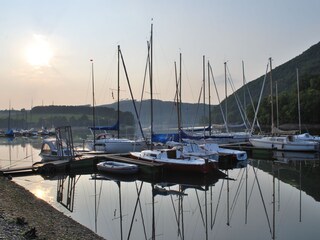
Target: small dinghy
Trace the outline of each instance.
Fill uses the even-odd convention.
[[[97,164],[97,168],[100,172],[101,171],[112,173],[125,174],[132,174],[137,173],[139,169],[137,165],[133,164],[126,163],[113,161],[105,161]]]

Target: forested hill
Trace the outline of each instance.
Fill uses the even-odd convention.
[[[301,114],[303,124],[313,124],[320,123],[320,116],[319,112],[320,100],[320,42],[311,47],[300,55],[272,70],[273,90],[274,100],[276,100],[276,86],[277,84],[279,113],[279,121],[280,125],[286,123],[298,123],[298,118],[297,73],[296,69],[298,69],[300,92]],[[259,78],[250,82],[245,86],[239,89],[236,93],[243,100],[244,92],[247,100],[247,108],[249,113],[249,117],[253,118],[253,113],[249,99],[248,88],[256,105],[258,101],[264,77],[264,75]],[[271,119],[270,114],[270,98],[268,101],[267,97],[270,97],[270,79],[268,74],[266,81],[263,94],[263,98],[258,117],[262,124],[270,124]],[[239,111],[234,96],[230,95],[227,100],[228,102],[229,117],[230,121],[236,122],[241,121],[239,118]],[[225,105],[224,100],[221,104]]]
[[[304,124],[320,124],[320,112],[318,108],[320,105],[320,42],[307,50],[300,55],[272,70],[273,86],[274,104],[276,101],[276,86],[277,84],[279,108],[279,124],[293,123],[298,124],[297,78],[296,69],[298,68],[299,75],[300,99],[302,122]],[[154,100],[154,121],[155,125],[177,126],[177,121],[176,106],[174,102],[169,102]],[[203,104],[199,104],[182,103],[182,124],[185,126],[199,125],[208,123],[208,110],[204,110]],[[257,79],[250,82],[245,86],[239,89],[236,93],[239,99],[244,99],[245,92],[246,106],[249,122],[253,120],[254,116],[249,97],[248,88],[256,107],[258,101],[262,86],[265,76],[263,75]],[[269,125],[271,121],[270,112],[270,79],[268,74],[266,80],[259,112],[258,116],[260,124],[265,125]],[[230,95],[227,100],[228,102],[228,123],[243,123],[234,95]],[[140,118],[144,126],[150,124],[150,101],[146,100],[142,102],[137,102],[137,108],[140,109],[140,104],[143,104]],[[221,124],[223,121],[220,106],[212,106],[212,123]],[[120,106],[121,110],[134,112],[133,106],[131,101],[121,101]],[[116,108],[116,103],[105,106]],[[225,105],[225,99],[221,104],[223,110]]]
[[[169,127],[177,128],[177,106],[175,102],[169,101],[153,100],[153,119],[154,127],[157,128],[164,129]],[[204,109],[203,104],[189,103],[183,103],[181,110],[182,117],[181,121],[184,126],[197,126],[202,123],[205,122],[203,118]],[[151,100],[143,100],[142,102],[138,101],[135,102],[137,109],[139,112],[140,120],[144,128],[145,127],[149,127],[151,123],[151,113]],[[124,100],[120,102],[120,111],[127,111],[131,112],[135,115],[133,104],[131,100]],[[115,103],[104,106],[110,107],[116,109],[118,103]],[[207,115],[209,110],[206,110]],[[205,108],[208,109],[208,106]]]
[[[7,110],[0,111],[0,128],[4,129],[8,127],[22,129],[45,127],[58,126],[64,126],[69,125],[73,127],[85,127],[92,126],[93,110],[92,106],[62,106],[53,105],[49,106],[38,106],[34,107],[30,110],[20,109],[22,110],[11,110],[10,112]],[[96,125],[114,125],[117,121],[117,111],[112,108],[99,106],[95,107]],[[135,127],[135,121],[132,113],[120,111],[120,125],[128,127]]]

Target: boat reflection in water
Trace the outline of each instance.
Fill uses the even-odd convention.
[[[241,238],[255,239],[261,235],[265,239],[296,239],[294,235],[301,236],[307,233],[293,230],[287,231],[293,226],[304,221],[309,225],[313,218],[307,217],[303,218],[302,209],[309,209],[304,203],[306,194],[313,196],[318,189],[303,189],[303,182],[309,178],[304,173],[319,165],[318,160],[273,161],[249,159],[248,164],[238,165],[223,165],[223,172],[227,175],[185,175],[168,173],[163,176],[134,174],[130,175],[106,174],[101,172],[85,173],[78,175],[65,176],[62,181],[58,181],[58,185],[63,183],[65,187],[59,186],[57,198],[62,205],[72,212],[73,219],[81,218],[80,222],[107,239],[234,239],[237,235]],[[246,232],[246,228],[251,229],[259,228],[259,232]],[[285,213],[286,221],[280,220]],[[80,187],[75,188],[76,182]],[[296,189],[293,196],[292,189]],[[65,192],[61,194],[62,188]],[[290,208],[289,213],[286,208]]]
[[[155,239],[160,236],[161,238],[170,239],[178,237],[184,239],[185,230],[184,215],[185,211],[194,211],[200,208],[201,218],[205,228],[208,224],[207,207],[207,203],[208,199],[207,194],[211,186],[217,183],[221,177],[225,177],[223,173],[218,174],[204,175],[199,174],[189,175],[174,173],[176,174],[168,173],[162,176],[142,176],[138,174],[130,175],[123,175],[99,172],[88,175],[90,180],[90,190],[94,189],[94,194],[88,194],[94,197],[86,208],[93,209],[90,214],[94,213],[94,231],[108,239]],[[72,213],[75,193],[75,179],[78,177],[74,176],[61,176],[58,182],[57,200]],[[197,196],[197,205],[193,207],[194,209],[189,208],[185,209],[184,198],[188,198],[191,193]],[[163,214],[166,216],[171,215],[175,220],[157,222],[158,217]],[[163,232],[166,224],[170,225],[169,237],[167,231]],[[200,193],[205,195],[205,203],[200,198]],[[173,221],[177,231],[171,231]],[[177,236],[171,236],[171,234],[177,234]],[[75,209],[86,209],[81,207]],[[67,191],[62,194],[62,190]]]
[[[319,191],[320,177],[320,166],[318,154],[307,154],[289,155],[283,152],[265,151],[251,154],[246,164],[242,165],[232,162],[219,163],[219,168],[226,176],[179,175],[173,172],[160,176],[152,172],[127,176],[117,175],[105,175],[93,169],[82,169],[66,172],[60,175],[47,175],[43,177],[38,175],[14,175],[10,173],[15,182],[36,194],[37,190],[42,189],[46,191],[45,200],[64,213],[106,239],[248,239],[317,239],[320,234],[320,229],[316,227],[316,223],[320,222],[320,198]],[[19,145],[0,145],[1,167],[14,166],[29,166],[40,160],[28,156],[32,153],[38,157],[39,147],[36,151],[25,143],[26,148]]]

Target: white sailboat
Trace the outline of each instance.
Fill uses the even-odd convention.
[[[120,125],[119,121],[120,117],[119,102],[120,102],[119,75],[119,66],[120,50],[120,46],[118,46],[118,79],[117,98],[118,102],[117,109],[117,123],[113,126],[95,126],[95,114],[93,110],[93,127],[89,128],[93,131],[94,139],[86,143],[87,149],[90,151],[102,153],[127,153],[131,151],[139,151],[143,149],[146,145],[144,140],[133,140],[125,138],[120,138]],[[114,134],[111,134],[107,131],[117,131],[117,137],[114,136]],[[96,136],[95,132],[99,130],[105,131],[104,132]],[[92,67],[92,82],[94,82],[93,71],[93,64]],[[94,94],[93,95],[93,108],[94,110]],[[94,84],[92,84],[93,92],[94,93]]]
[[[319,151],[319,143],[312,141],[308,141],[300,140],[293,137],[295,136],[269,136],[271,137],[253,138],[249,139],[250,143],[255,147],[259,148],[270,149],[280,150],[287,151]]]
[[[298,105],[298,111],[299,129],[299,134],[295,135],[295,139],[307,141],[315,141],[320,143],[320,136],[313,136],[308,133],[301,133],[301,125],[300,102],[300,95],[299,78],[299,72],[297,67],[296,71],[297,81],[297,87]]]
[[[213,171],[218,169],[217,161],[211,160],[208,156],[204,156],[197,152],[188,154],[183,148],[177,147],[170,148],[164,149],[153,149],[152,138],[151,139],[151,150],[145,150],[138,152],[130,152],[131,157],[135,159],[163,164],[163,168],[177,172],[202,173],[212,173]],[[152,69],[153,57],[152,51],[153,47],[152,41],[153,37],[153,25],[151,25],[151,29],[150,46],[149,51],[151,51],[150,56],[150,61],[149,65],[150,69],[150,78],[151,106],[151,136],[153,135],[153,84],[152,77],[153,73]],[[182,99],[181,98],[180,93],[178,96],[178,90],[177,92],[178,98]],[[178,111],[178,119],[180,114],[180,108]],[[180,118],[178,122],[180,129]]]
[[[209,173],[213,171],[218,169],[218,161],[212,161],[207,158],[202,157],[190,154],[188,157],[182,150],[175,148],[171,149],[148,150],[144,150],[139,152],[130,152],[130,155],[134,158],[141,160],[163,164],[163,167],[169,170],[195,173],[195,172],[200,173]]]
[[[292,136],[293,135],[288,135],[286,136],[270,136],[259,138],[250,138],[249,140],[250,142],[254,147],[268,149],[273,149],[285,151],[319,151],[319,143],[314,141],[305,141],[298,137]],[[274,133],[274,129],[276,129],[274,126],[273,111],[273,107],[272,80],[272,60],[270,57],[269,62],[270,60],[270,64],[271,98],[271,129],[273,135]]]
[[[104,133],[96,137],[95,141],[91,141],[87,143],[87,148],[91,151],[93,151],[101,153],[127,153],[131,151],[138,151],[143,149],[146,143],[142,140],[134,140],[123,138],[117,138],[107,133]]]

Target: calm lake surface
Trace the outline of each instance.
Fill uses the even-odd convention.
[[[310,154],[274,152],[257,152],[252,153],[246,164],[240,164],[232,166],[225,166],[220,170],[227,175],[226,179],[189,176],[171,176],[161,181],[137,178],[118,179],[113,176],[100,176],[94,173],[90,174],[63,176],[56,176],[50,179],[38,175],[15,177],[13,180],[56,208],[106,239],[214,239],[319,239],[320,233],[320,175],[319,156],[315,154]],[[34,163],[41,160],[38,155],[40,151],[41,139],[16,139],[10,141],[1,138],[0,149],[0,168],[31,166]]]

